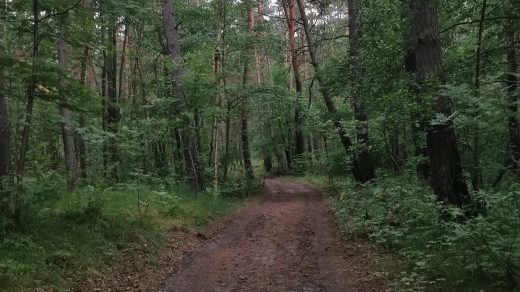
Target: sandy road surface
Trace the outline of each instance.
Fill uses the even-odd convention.
[[[307,292],[320,291],[384,291],[376,278],[371,278],[357,255],[347,251],[337,235],[334,220],[326,203],[326,199],[317,188],[304,184],[270,178],[266,182],[267,192],[256,202],[251,204],[239,213],[220,234],[216,236],[201,248],[185,258],[176,271],[165,280],[161,286],[160,291],[194,292],[228,291],[303,291]],[[366,281],[367,277],[373,280]]]

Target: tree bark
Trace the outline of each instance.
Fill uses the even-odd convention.
[[[62,138],[64,150],[64,157],[67,174],[68,187],[71,189],[75,188],[78,182],[79,174],[74,137],[74,132],[71,123],[71,112],[67,104],[66,98],[68,82],[66,75],[68,71],[68,58],[67,45],[65,39],[65,26],[63,18],[60,22],[60,29],[58,33],[57,45],[58,57],[58,62],[60,70],[60,83],[59,81],[60,89],[60,103],[59,110],[61,118],[61,124]]]
[[[32,69],[31,76],[27,91],[27,103],[25,113],[25,121],[22,133],[17,173],[18,182],[22,182],[22,178],[25,174],[26,158],[29,142],[29,136],[31,128],[36,85],[37,60],[39,56],[39,16],[40,18],[39,0],[32,0],[33,23],[32,32]]]
[[[185,108],[187,99],[185,91],[181,83],[182,69],[178,64],[181,56],[175,17],[171,0],[161,0],[163,24],[166,41],[166,48],[171,61],[175,64],[171,72],[171,90],[170,94],[175,98],[173,104],[173,113],[179,117]],[[183,117],[183,128],[180,134],[182,138],[184,149],[185,165],[192,187],[196,191],[200,191],[204,190],[204,185],[203,172],[199,160],[197,146],[190,129],[191,122],[187,117]]]
[[[478,98],[480,96],[481,62],[482,42],[484,29],[484,23],[486,14],[487,4],[487,0],[483,0],[481,7],[481,13],[477,38],[475,57],[475,94]],[[472,168],[472,173],[471,178],[472,186],[474,191],[478,191],[482,183],[482,177],[480,163],[480,128],[477,120],[475,127],[475,131],[473,143]],[[479,106],[478,103],[475,106],[478,115]]]
[[[462,169],[458,152],[456,136],[451,121],[430,123],[427,129],[427,139],[428,155],[430,159],[432,188],[439,201],[461,207],[467,206],[470,202],[468,190],[462,174]],[[433,0],[413,0],[411,4],[412,18],[412,27],[414,38],[417,70],[416,74],[417,80],[421,87],[421,93],[426,94],[438,88],[428,88],[431,82],[439,84],[444,82],[445,78],[441,60],[441,54],[437,15],[437,11]],[[434,111],[447,117],[451,116],[451,110],[445,96],[436,93]]]
[[[79,159],[80,177],[83,178],[87,178],[87,173],[86,150],[86,143],[85,139],[82,135],[78,135],[79,149]],[[82,58],[81,57],[80,74],[79,83],[83,86],[87,85],[86,84],[88,56],[89,56],[89,50],[88,46],[85,46]],[[79,125],[82,129],[86,127],[86,123],[84,113],[80,113],[79,121]]]
[[[508,127],[509,131],[509,138],[510,158],[508,163],[516,170],[520,168],[520,124],[518,116],[519,114],[519,107],[518,78],[518,68],[516,47],[517,45],[517,39],[515,28],[515,19],[508,19],[506,22],[504,30],[505,30],[507,62],[507,71],[506,80],[507,94],[509,101]],[[509,15],[514,7],[514,1],[511,1],[506,12]]]
[[[288,32],[289,48],[291,56],[291,63],[293,71],[296,92],[298,101],[295,107],[295,141],[296,155],[300,156],[304,154],[305,150],[303,131],[303,116],[299,102],[302,97],[303,86],[301,81],[300,66],[298,58],[298,52],[296,48],[295,39],[295,5],[294,0],[288,0],[288,4],[285,0],[283,0],[283,7],[288,27]]]
[[[350,70],[352,75],[354,91],[351,97],[351,101],[356,121],[356,128],[357,142],[360,148],[359,152],[354,160],[354,165],[353,172],[356,180],[360,182],[367,182],[375,178],[374,167],[374,162],[369,150],[369,145],[368,124],[367,117],[363,103],[359,100],[359,85],[361,82],[361,65],[359,47],[359,38],[358,11],[357,0],[347,0],[348,4],[349,20],[348,26],[349,28],[350,52]]]
[[[310,58],[311,63],[315,70],[315,77],[320,86],[320,90],[324,99],[325,104],[331,117],[344,149],[347,155],[350,155],[352,143],[345,129],[341,123],[341,119],[338,115],[337,109],[329,91],[325,86],[325,80],[322,74],[320,65],[316,53],[316,45],[312,37],[309,23],[306,16],[305,7],[302,0],[296,0],[299,7],[300,15],[303,27],[307,41]]]
[[[249,138],[248,120],[247,113],[247,105],[248,107],[247,100],[242,104],[240,120],[241,128],[241,135],[242,152],[244,164],[245,173],[246,177],[251,179],[255,177],[254,176],[251,159],[251,154]],[[243,85],[245,86],[249,83],[250,75],[250,52],[246,52],[244,60]],[[247,13],[248,32],[252,36],[254,23],[253,12],[252,7],[249,7]]]
[[[217,0],[217,12],[218,24],[216,40],[216,44],[213,56],[213,75],[218,87],[215,96],[214,105],[216,112],[213,117],[212,124],[212,137],[210,158],[211,162],[212,178],[212,186],[214,191],[218,191],[218,159],[220,135],[220,120],[218,112],[222,105],[222,97],[219,90],[224,84],[222,68],[223,68],[223,48],[222,44],[223,40],[223,34],[225,27],[224,11],[223,0]]]
[[[110,163],[109,168],[109,174],[112,179],[117,181],[119,178],[118,170],[120,162],[120,158],[117,143],[118,125],[120,118],[119,105],[119,101],[117,89],[117,37],[118,27],[116,17],[109,17],[108,39],[111,43],[108,53],[107,62],[108,60],[107,69],[107,130],[110,134],[108,138],[108,150]]]
[[[6,90],[5,76],[4,65],[0,69],[0,192],[4,190],[6,182],[8,179],[11,171],[10,134],[10,126],[9,122],[7,102],[5,90]],[[5,50],[3,41],[0,40],[0,57],[4,57],[6,50]],[[2,0],[0,3],[0,12],[1,10],[4,14],[6,10],[6,1]],[[2,198],[0,195],[0,201]],[[0,202],[0,207],[2,204]]]
[[[226,180],[228,176],[229,163],[230,157],[230,139],[231,113],[231,108],[229,104],[228,103],[225,122],[225,141],[224,150],[225,150],[223,162],[223,179]]]

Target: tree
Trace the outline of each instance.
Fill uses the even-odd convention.
[[[327,109],[331,117],[344,149],[349,156],[351,153],[352,143],[338,115],[338,111],[330,93],[325,86],[325,81],[316,52],[316,45],[312,37],[309,22],[307,18],[304,5],[302,0],[297,0],[298,5],[303,28],[306,36],[311,63],[314,68],[315,73],[315,77],[320,86],[320,91],[323,97]]]
[[[173,108],[173,112],[176,117],[180,116],[185,107],[187,97],[184,89],[181,83],[182,70],[179,63],[180,59],[180,48],[178,40],[177,27],[174,14],[173,7],[170,0],[162,0],[161,3],[162,8],[163,24],[166,40],[166,46],[169,57],[173,64],[170,75],[171,95],[175,98],[172,104]],[[189,129],[191,123],[188,117],[184,116],[181,119],[183,128],[180,134],[183,145],[186,170],[191,179],[191,183],[194,190],[201,191],[204,189],[204,182],[203,173],[199,161],[197,148]]]
[[[348,4],[349,20],[348,26],[349,28],[350,52],[350,69],[352,77],[353,89],[351,97],[351,101],[355,117],[357,123],[356,128],[357,141],[360,148],[356,158],[355,157],[353,173],[357,181],[366,182],[375,178],[374,167],[374,163],[370,153],[369,144],[368,122],[363,103],[360,99],[360,94],[359,90],[361,81],[361,66],[359,46],[359,36],[358,11],[357,0],[347,0]]]
[[[61,117],[61,125],[62,137],[64,149],[65,163],[68,176],[68,184],[71,189],[75,188],[79,178],[79,174],[74,137],[74,132],[71,123],[71,112],[67,104],[66,96],[67,94],[67,87],[68,57],[67,46],[65,36],[65,17],[62,17],[58,34],[57,44],[58,58],[58,63],[61,71],[60,78],[60,103],[59,110]]]
[[[5,75],[4,65],[0,69],[0,192],[2,192],[7,179],[10,174],[11,165],[10,156],[11,158],[10,149],[10,129],[6,96],[5,91]],[[2,38],[0,38],[0,60],[5,58],[4,52],[6,52],[6,48],[4,46],[4,42]],[[3,14],[7,12],[6,5],[6,1],[0,1],[0,10]],[[3,28],[0,32],[1,33],[5,33]]]
[[[287,22],[287,29],[289,44],[289,48],[291,56],[291,62],[295,84],[295,88],[298,101],[302,98],[303,87],[300,74],[300,66],[298,58],[298,52],[296,48],[295,39],[295,5],[294,0],[282,0],[285,17]],[[303,120],[302,111],[299,103],[296,103],[294,117],[295,115],[295,142],[296,154],[299,156],[303,155],[305,151],[305,143],[303,135]]]
[[[506,13],[510,18],[505,21],[504,31],[505,33],[506,57],[507,61],[506,82],[508,100],[509,104],[508,126],[509,132],[509,146],[511,154],[508,162],[514,169],[518,169],[520,164],[520,124],[518,116],[519,114],[519,105],[518,80],[517,47],[517,39],[515,27],[516,22],[515,21],[512,14],[515,10],[515,0],[509,0],[506,6]]]
[[[241,108],[240,119],[240,124],[241,126],[240,131],[242,151],[245,173],[246,177],[252,179],[254,176],[251,159],[251,152],[249,138],[249,130],[247,112],[247,97],[245,102],[244,100]],[[252,50],[246,50],[244,54],[244,65],[243,78],[242,82],[243,86],[247,86],[251,77],[250,75],[251,53]],[[247,28],[250,35],[252,35],[254,27],[254,18],[252,6],[248,4],[247,17]]]
[[[447,97],[436,92],[438,89],[437,85],[442,84],[445,80],[441,57],[440,41],[436,7],[433,0],[413,0],[410,6],[412,13],[412,29],[414,37],[416,65],[416,78],[421,87],[420,94],[426,95],[431,94],[435,95],[434,102],[434,110],[436,114],[427,127],[427,145],[431,171],[431,181],[433,189],[439,201],[463,207],[470,203],[470,198],[462,172],[462,168],[458,152],[456,135],[450,117],[452,113]]]

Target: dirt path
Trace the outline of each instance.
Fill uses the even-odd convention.
[[[336,228],[325,199],[318,190],[306,184],[270,179],[266,181],[267,192],[257,203],[251,204],[235,217],[221,234],[210,240],[201,249],[186,257],[176,272],[168,277],[161,286],[160,291],[196,292],[223,291],[303,291],[307,292],[320,291],[384,291],[382,281],[367,271],[363,260],[357,253],[349,252],[336,234]]]

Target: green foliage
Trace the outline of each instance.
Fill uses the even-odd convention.
[[[350,181],[335,181],[334,185],[339,195],[333,198],[334,209],[342,223],[343,230],[353,235],[365,236],[386,247],[395,251],[408,260],[408,267],[404,273],[394,275],[394,290],[399,291],[462,291],[473,291],[480,288],[506,290],[518,288],[520,284],[520,242],[518,235],[520,228],[520,185],[516,185],[507,190],[496,192],[479,192],[479,198],[485,202],[487,214],[461,220],[462,211],[457,208],[443,206],[437,203],[430,189],[415,179],[380,174],[378,181],[371,185],[360,186]]]
[[[225,197],[235,197],[242,198],[250,196],[259,192],[263,187],[263,181],[257,178],[253,179],[249,179],[244,177],[238,177],[234,178],[231,178],[225,181],[219,188],[219,195]]]
[[[216,216],[234,210],[240,205],[240,201],[206,193],[195,195],[191,193],[187,187],[153,187],[128,184],[113,188],[103,188],[87,186],[71,193],[62,189],[46,190],[46,197],[37,201],[32,201],[27,207],[31,212],[25,214],[26,218],[24,228],[15,232],[2,232],[0,242],[0,281],[4,290],[11,291],[25,291],[34,289],[63,290],[70,290],[72,284],[100,273],[112,263],[111,258],[117,257],[126,249],[145,246],[149,249],[148,256],[153,257],[164,243],[169,231],[180,226],[191,228],[201,228]],[[38,190],[34,190],[33,194],[44,194]]]

